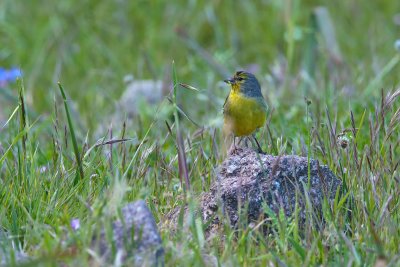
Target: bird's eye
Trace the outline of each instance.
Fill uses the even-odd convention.
[[[241,77],[239,77],[235,80],[242,81],[245,79]]]

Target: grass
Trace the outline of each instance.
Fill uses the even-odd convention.
[[[144,198],[158,223],[170,211],[186,202],[192,203],[201,192],[207,191],[215,176],[216,167],[222,161],[221,110],[228,89],[219,85],[225,74],[246,67],[252,68],[261,83],[271,111],[268,126],[257,135],[267,153],[297,154],[314,158],[327,165],[343,181],[345,193],[336,199],[333,207],[325,206],[323,211],[328,221],[323,232],[311,225],[303,235],[298,234],[295,218],[285,218],[280,214],[270,216],[276,230],[266,238],[257,230],[224,228],[225,241],[204,240],[204,225],[193,213],[188,235],[183,229],[172,236],[166,228],[161,228],[167,266],[202,266],[206,257],[222,265],[245,266],[264,266],[270,263],[281,266],[373,266],[379,261],[395,266],[400,263],[399,154],[399,74],[399,53],[392,48],[400,29],[392,19],[400,8],[399,1],[302,1],[298,0],[241,2],[163,1],[71,1],[50,2],[35,0],[26,3],[4,0],[0,4],[0,61],[3,67],[20,66],[25,80],[0,89],[0,227],[12,238],[1,246],[11,248],[11,241],[44,266],[58,265],[62,261],[70,265],[89,266],[92,259],[87,251],[93,234],[98,233],[98,225],[111,223],[124,203]],[[169,78],[175,91],[156,104],[141,103],[139,112],[133,119],[123,120],[111,126],[109,122],[117,101],[125,89],[123,77],[132,73],[137,80]],[[72,218],[80,218],[83,226],[78,236],[68,226]],[[316,6],[325,6],[331,18],[315,11]],[[344,149],[338,143],[338,136],[346,137],[348,144]],[[188,84],[200,90],[185,90],[179,83]],[[57,81],[65,87],[65,97],[60,94]],[[70,245],[77,248],[73,254],[66,248]]]

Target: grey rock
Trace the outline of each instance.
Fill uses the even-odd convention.
[[[30,261],[31,260],[27,254],[13,242],[12,238],[10,238],[8,234],[0,229],[0,266],[11,266],[13,265],[25,263]]]
[[[164,251],[162,245],[162,241],[157,229],[155,221],[145,202],[140,200],[126,205],[122,210],[122,220],[112,223],[112,235],[114,241],[110,242],[107,237],[106,229],[103,230],[99,238],[94,239],[93,244],[95,249],[107,263],[120,262],[127,266],[164,266]]]
[[[238,207],[247,208],[247,214],[248,222],[257,221],[261,216],[266,216],[265,207],[276,213],[282,209],[287,217],[292,216],[297,203],[299,210],[299,224],[303,227],[310,210],[306,208],[306,202],[308,198],[312,208],[313,223],[322,223],[322,205],[325,196],[332,203],[337,190],[341,188],[341,182],[326,166],[320,165],[317,160],[310,159],[310,180],[308,176],[308,161],[306,157],[290,155],[280,157],[260,154],[250,149],[237,148],[236,153],[227,158],[220,167],[217,177],[217,181],[211,186],[210,192],[204,194],[201,201],[202,217],[206,221],[213,217],[213,224],[218,223],[219,219],[215,212],[222,208],[232,226],[236,226],[239,220]]]
[[[200,206],[199,211],[204,222],[210,222],[206,232],[207,237],[218,235],[223,221],[228,220],[233,228],[238,227],[240,214],[238,210],[245,211],[245,224],[251,225],[262,217],[266,218],[281,211],[289,218],[294,214],[296,205],[298,205],[298,220],[300,228],[304,228],[306,222],[311,222],[318,227],[323,226],[324,220],[322,212],[322,205],[325,197],[331,205],[335,197],[337,190],[341,190],[342,183],[331,171],[327,166],[322,165],[316,160],[310,158],[310,180],[308,176],[308,163],[307,158],[293,155],[278,156],[264,155],[247,148],[237,148],[235,153],[229,156],[218,169],[215,182],[211,186],[210,191],[203,193],[200,197]],[[166,217],[167,227],[172,228],[176,225],[180,213],[179,210],[174,210]],[[268,229],[268,223],[264,223],[264,228]],[[188,212],[185,208],[185,217]]]
[[[137,127],[137,120],[133,119],[142,113],[141,108],[143,105],[151,107],[159,104],[170,91],[172,87],[169,80],[169,76],[163,80],[141,80],[135,79],[130,75],[125,78],[126,88],[120,99],[115,102],[115,107],[111,115],[105,117],[104,122],[99,125],[95,132],[95,136],[101,139],[108,131],[110,127],[115,129],[113,131],[119,131],[123,123],[126,123],[126,128],[133,128]],[[148,110],[156,110],[152,108]]]
[[[150,104],[156,104],[162,101],[164,94],[165,86],[161,80],[135,80],[133,79],[127,83],[127,86],[125,91],[121,97],[118,103],[118,107],[120,107],[122,111],[126,112],[129,116],[133,116],[139,114],[138,106],[141,100],[143,100]]]

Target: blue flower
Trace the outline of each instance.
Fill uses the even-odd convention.
[[[9,83],[14,82],[18,79],[16,78],[22,77],[22,73],[20,69],[18,68],[5,69],[0,67],[0,87],[4,87],[8,85]]]
[[[77,218],[75,218],[70,221],[70,225],[72,229],[73,230],[75,231],[79,229],[80,227],[80,220]]]

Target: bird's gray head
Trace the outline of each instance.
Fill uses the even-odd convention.
[[[248,72],[242,71],[237,71],[232,78],[225,80],[224,81],[232,86],[232,90],[236,92],[239,92],[249,97],[262,97],[262,95],[260,85],[258,81],[254,75]]]

